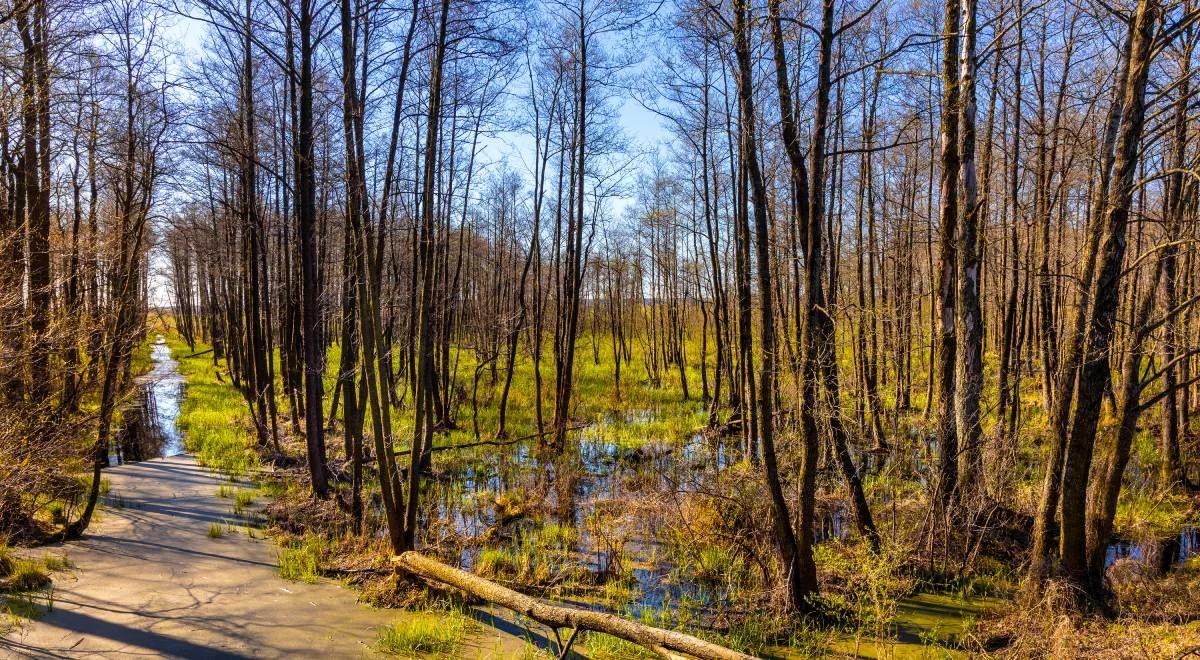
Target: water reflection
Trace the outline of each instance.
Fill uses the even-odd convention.
[[[113,465],[175,455],[183,452],[182,437],[176,425],[183,397],[184,380],[164,338],[160,334],[152,348],[151,357],[154,364],[153,369],[136,380],[137,392],[133,403],[123,411],[123,424],[110,451],[109,464]]]
[[[1177,534],[1153,540],[1138,542],[1115,540],[1110,544],[1106,554],[1106,567],[1111,566],[1119,559],[1128,559],[1154,566],[1161,573],[1166,573],[1173,567],[1183,563],[1194,557],[1200,556],[1200,527],[1189,526],[1184,528]]]

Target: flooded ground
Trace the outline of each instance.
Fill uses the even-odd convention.
[[[439,453],[425,513],[430,546],[456,549],[462,567],[498,581],[563,602],[614,612],[655,625],[709,628],[725,632],[771,606],[764,598],[771,539],[754,536],[751,517],[770,514],[754,505],[755,471],[747,466],[739,438],[690,430],[675,434],[640,437],[629,428],[656,423],[653,412],[602,415],[575,436],[562,453],[547,458],[531,443]],[[934,647],[941,656],[954,657],[959,639],[971,633],[974,623],[1008,603],[1003,597],[940,592],[912,576],[915,590],[898,596],[883,626],[834,635],[830,650],[866,657],[925,657]],[[890,470],[895,486],[877,490],[872,497],[886,529],[911,523],[914,516],[894,513],[918,488],[927,466],[921,447],[897,447],[889,462],[876,469]],[[822,469],[815,538],[826,549],[823,561],[854,546],[854,526],[838,474]],[[1152,543],[1114,542],[1109,562],[1122,558],[1161,563],[1163,572],[1200,553],[1200,532],[1189,526],[1169,538]],[[758,646],[771,657],[797,657],[797,646]],[[748,496],[726,495],[745,487]]]
[[[739,429],[730,424],[710,428],[704,406],[696,401],[654,401],[656,389],[639,395],[639,406],[621,410],[622,402],[605,402],[572,417],[566,445],[558,449],[538,442],[534,419],[517,418],[507,439],[466,427],[446,428],[437,434],[429,472],[423,475],[418,544],[422,551],[503,585],[553,601],[612,612],[650,625],[696,632],[730,646],[768,657],[809,657],[832,651],[868,657],[953,657],[992,642],[990,628],[973,622],[1007,616],[1019,570],[1016,566],[1025,543],[1020,512],[1003,511],[980,524],[999,531],[1000,541],[982,550],[983,561],[966,569],[915,543],[927,514],[926,485],[936,451],[922,433],[897,434],[887,455],[855,454],[889,556],[876,559],[860,541],[845,495],[845,481],[820,450],[815,530],[821,597],[819,618],[781,617],[775,549],[760,469],[749,464]],[[177,410],[179,391],[168,355],[155,346],[155,374],[147,379],[148,401],[163,408],[158,392]],[[214,383],[224,407],[204,423],[215,427],[237,417],[244,402],[227,382]],[[783,472],[796,475],[798,434],[792,420],[784,420],[780,434]],[[366,498],[365,530],[375,536],[374,548],[386,546],[386,526],[379,497]],[[1152,551],[1133,542],[1113,549],[1114,557],[1140,559]],[[1179,559],[1196,554],[1195,533],[1177,538]],[[412,430],[400,423],[396,428],[397,448],[402,450]],[[164,424],[174,414],[151,410],[148,417]],[[193,363],[186,352],[179,353],[183,371],[192,374]],[[189,394],[199,399],[207,384],[189,386]],[[785,494],[794,507],[800,494],[789,489]],[[189,432],[203,432],[207,426],[188,424]],[[365,490],[372,495],[379,486],[367,482]]]
[[[1155,539],[1138,542],[1117,540],[1110,544],[1106,557],[1106,565],[1110,566],[1120,559],[1129,559],[1154,565],[1160,573],[1164,573],[1174,567],[1182,564],[1195,557],[1200,556],[1200,527],[1186,526],[1176,534]]]
[[[726,633],[771,608],[762,598],[773,547],[752,522],[763,500],[753,494],[758,479],[745,461],[739,438],[688,430],[676,436],[629,437],[629,425],[654,423],[653,414],[626,413],[618,419],[602,416],[577,435],[562,454],[539,457],[537,447],[525,443],[437,455],[435,479],[427,500],[427,545],[457,548],[461,568],[564,602],[614,612],[655,625],[712,628]],[[924,593],[902,603],[897,623],[885,630],[888,640],[921,646],[953,634],[986,603],[969,599],[958,609],[948,607],[935,611],[923,606]],[[816,535],[818,543],[842,544],[850,540],[852,526],[846,502],[836,498],[819,502]],[[839,492],[836,474],[826,472],[828,492]],[[741,498],[723,498],[736,487],[747,491]],[[789,655],[782,646],[776,655]]]
[[[184,377],[179,373],[178,366],[165,339],[160,334],[151,349],[152,370],[136,379],[137,390],[134,401],[123,411],[121,428],[110,452],[110,466],[177,455],[183,452],[182,437],[176,425],[184,395]]]

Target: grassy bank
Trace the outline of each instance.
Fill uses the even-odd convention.
[[[194,352],[178,334],[170,333],[165,335],[173,356],[178,361],[180,373],[186,378],[186,392],[176,424],[184,438],[185,448],[203,464],[234,478],[245,476],[259,463],[250,418],[244,397],[231,384],[222,364],[214,364],[211,347],[198,343]]]

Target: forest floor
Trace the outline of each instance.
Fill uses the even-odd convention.
[[[286,581],[278,575],[276,544],[253,527],[253,509],[234,515],[227,500],[217,496],[223,480],[184,455],[115,467],[105,471],[110,486],[101,515],[87,535],[78,542],[41,548],[36,552],[67,553],[72,573],[55,575],[53,591],[37,617],[0,638],[0,656],[24,658],[212,657],[373,657],[379,629],[412,614],[371,608],[357,603],[355,592],[325,578],[311,583]],[[526,640],[488,627],[467,635],[460,649],[464,657],[511,657],[522,654]]]
[[[771,549],[765,542],[747,554],[726,540],[745,537],[741,520],[763,514],[756,481],[729,439],[695,430],[707,423],[702,406],[668,387],[631,381],[623,398],[611,397],[603,371],[588,361],[578,386],[585,395],[571,452],[542,464],[528,443],[468,448],[495,420],[494,400],[482,398],[470,425],[439,435],[439,443],[468,447],[440,453],[422,505],[430,527],[422,545],[444,560],[540,597],[613,612],[660,627],[698,632],[733,648],[764,657],[959,658],[995,652],[1008,657],[1176,657],[1200,643],[1195,593],[1200,593],[1200,557],[1193,498],[1138,489],[1117,518],[1122,540],[1112,553],[1122,566],[1117,620],[1072,616],[1056,602],[1018,604],[1019,569],[1008,556],[982,558],[947,585],[914,578],[918,549],[911,534],[925,514],[918,484],[929,463],[915,451],[901,451],[886,473],[868,473],[868,490],[884,518],[889,545],[877,556],[856,542],[832,481],[819,511],[824,623],[782,618],[770,608],[751,558]],[[498,609],[473,607],[436,590],[398,589],[392,574],[381,510],[367,506],[364,532],[353,532],[343,503],[313,501],[304,477],[302,440],[281,427],[283,453],[264,457],[257,447],[243,396],[207,352],[190,347],[164,327],[160,338],[145,346],[145,372],[154,362],[151,414],[165,436],[151,433],[139,456],[193,453],[105,469],[101,514],[80,543],[0,552],[48,575],[26,594],[0,594],[0,657],[326,657],[551,658],[551,633]],[[591,660],[632,660],[654,656],[606,635],[585,635],[574,648]],[[533,374],[518,369],[512,411],[512,434],[520,436],[534,425]],[[1177,565],[1164,576],[1148,573],[1146,561],[1159,555],[1174,541]],[[330,431],[335,474],[346,465],[338,450],[341,433]],[[393,433],[408,434],[401,415],[393,418]],[[543,478],[548,469],[564,489]]]

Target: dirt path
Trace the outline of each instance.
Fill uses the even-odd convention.
[[[269,539],[251,538],[242,530],[215,539],[207,535],[211,523],[223,524],[233,518],[231,500],[216,497],[221,480],[184,455],[107,469],[104,476],[111,481],[110,502],[84,539],[50,551],[67,551],[75,570],[55,575],[53,611],[0,639],[0,656],[24,658],[127,658],[136,657],[247,658],[313,657],[330,658],[373,657],[377,626],[401,621],[403,612],[374,609],[357,604],[354,592],[326,579],[314,584],[285,581],[277,576],[275,543]],[[523,647],[519,639],[486,627],[459,652],[464,657],[506,656]]]

